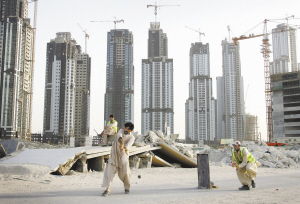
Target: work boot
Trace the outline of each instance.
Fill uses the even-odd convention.
[[[109,192],[110,191],[106,190],[102,193],[103,198],[104,197],[108,196]]]
[[[131,192],[127,189],[125,189],[125,194],[129,194]]]
[[[252,189],[253,188],[257,187],[256,186],[255,182],[254,181],[253,179],[251,182]]]
[[[240,190],[250,190],[249,186],[247,185],[243,185],[243,186],[238,189]]]

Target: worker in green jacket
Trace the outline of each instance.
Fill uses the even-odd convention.
[[[236,172],[239,180],[243,186],[238,189],[241,190],[250,190],[250,187],[255,188],[256,185],[254,180],[256,176],[257,172],[257,162],[253,155],[244,147],[241,147],[241,142],[236,140],[233,144],[232,159],[232,167],[236,167]]]
[[[104,128],[104,129],[100,135],[102,136],[102,144],[105,145],[111,145],[112,142],[114,138],[113,137],[118,131],[118,123],[115,119],[113,115],[112,114],[109,116],[109,120]]]

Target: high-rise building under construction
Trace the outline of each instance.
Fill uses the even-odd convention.
[[[202,42],[192,43],[190,50],[190,74],[189,93],[189,97],[186,102],[186,140],[189,141],[213,140],[215,136],[215,102],[212,98],[212,80],[210,76],[210,58],[209,45],[208,43],[204,44]]]
[[[127,29],[114,29],[108,32],[107,39],[107,55],[106,78],[105,108],[104,115],[104,121],[108,120],[110,115],[113,114],[118,123],[119,128],[123,127],[125,122],[134,121],[134,77],[133,54],[133,37],[132,32]]]
[[[142,134],[146,134],[149,130],[158,130],[168,134],[174,132],[174,128],[173,89],[173,59],[168,58],[168,43],[167,36],[160,27],[160,22],[152,22],[150,25],[148,40],[148,59],[143,59],[142,62]]]
[[[82,146],[85,144],[85,140],[89,133],[89,106],[90,84],[90,58],[87,53],[82,53],[80,47],[68,32],[61,32],[56,34],[56,38],[50,41],[47,45],[47,59],[45,85],[44,112],[44,125],[43,129],[44,135],[44,141],[48,142],[57,143],[63,142],[68,144],[70,137],[75,137],[75,146]]]
[[[218,122],[217,120],[218,127],[217,134],[217,138],[230,138],[242,140],[244,139],[244,100],[243,79],[241,75],[241,69],[239,49],[239,45],[233,43],[223,39],[222,44],[222,48],[223,62],[222,66],[223,76],[217,78],[217,100]]]
[[[0,136],[9,138],[18,137],[29,139],[31,135],[32,102],[32,84],[34,57],[34,29],[30,24],[30,20],[28,17],[28,0],[0,0]]]
[[[273,62],[270,63],[270,73],[271,75],[289,72],[294,72],[299,70],[297,62],[296,41],[296,29],[286,24],[279,24],[276,28],[272,29],[272,36],[273,58]]]

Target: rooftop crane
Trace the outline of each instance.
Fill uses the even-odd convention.
[[[263,54],[264,62],[264,67],[265,87],[265,92],[266,112],[267,134],[267,135],[269,143],[273,137],[273,133],[272,114],[272,107],[271,90],[270,69],[270,55],[271,51],[270,48],[269,37],[268,36],[272,34],[277,32],[268,33],[267,27],[267,23],[270,21],[277,20],[286,20],[288,24],[288,22],[289,18],[294,18],[294,15],[285,18],[279,19],[266,19],[263,21],[264,25],[263,34],[259,34],[257,35],[251,34],[247,36],[245,35],[241,35],[240,37],[236,37],[232,38],[234,44],[237,45],[238,41],[243,40],[260,37],[263,37],[262,42],[262,46],[261,53]],[[287,30],[277,31],[280,32],[285,32],[289,30],[288,28]]]
[[[230,42],[231,38],[231,30],[230,25],[227,25],[227,29],[229,38],[228,38]]]
[[[87,53],[87,42],[89,38],[89,34],[88,34],[86,29],[83,29],[81,25],[78,23],[77,24],[82,31],[85,35],[85,53]]]
[[[199,29],[195,29],[187,26],[185,26],[186,28],[193,31],[198,33],[199,35],[199,42],[201,42],[201,35],[205,36],[205,33],[204,33],[200,31],[200,27]]]
[[[155,4],[149,4],[148,3],[147,8],[153,7],[154,8],[155,22],[156,24],[157,22],[157,20],[158,8],[163,7],[168,7],[177,6],[181,6],[179,5],[174,5],[176,4],[172,5],[171,4],[169,5],[158,5],[156,1]],[[165,113],[165,124],[164,126],[166,135],[168,134],[167,119],[167,113]]]
[[[157,20],[158,8],[163,7],[168,7],[179,6],[181,5],[175,4],[170,5],[172,4],[160,5],[158,5],[156,1],[155,4],[149,4],[148,3],[147,8],[154,7],[155,22],[157,22]]]
[[[115,17],[115,20],[111,20],[97,21],[91,21],[89,22],[96,23],[101,23],[110,22],[114,23],[114,29],[116,29],[116,24],[119,23],[124,23],[124,20],[122,19],[116,19]]]

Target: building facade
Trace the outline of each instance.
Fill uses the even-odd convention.
[[[279,24],[276,28],[272,29],[272,36],[273,58],[273,62],[270,63],[270,71],[271,75],[289,72],[294,72],[299,70],[298,67],[297,61],[296,42],[296,29],[286,24]]]
[[[216,78],[217,88],[217,124],[216,139],[221,140],[219,139],[225,138],[225,124],[224,101],[224,82],[223,77],[218,77]]]
[[[106,78],[105,108],[104,115],[104,121],[107,121],[109,119],[109,115],[113,114],[118,123],[119,128],[123,127],[124,123],[131,121],[132,123],[134,120],[134,77],[133,54],[133,37],[132,32],[126,29],[115,29],[108,32],[107,39],[107,55]]]
[[[85,146],[86,142],[86,138],[89,136],[90,112],[90,88],[91,66],[91,59],[87,53],[82,53],[80,52],[77,56],[77,61],[76,78],[75,83],[76,81],[75,96],[75,113],[74,130],[75,142],[75,146]]]
[[[30,20],[28,17],[28,0],[0,0],[0,125],[1,135],[8,138],[19,137],[30,140],[31,134],[32,101],[32,81],[34,57],[34,29],[30,24]]]
[[[212,80],[210,76],[210,61],[209,44],[204,44],[200,42],[191,44],[190,55],[190,74],[189,93],[189,97],[186,102],[186,140],[189,141],[204,141],[210,140],[215,137],[215,108],[215,104],[212,98]]]
[[[159,130],[166,134],[173,134],[174,130],[173,85],[173,59],[168,58],[168,46],[167,36],[160,27],[160,22],[152,22],[150,25],[148,43],[148,59],[143,59],[142,62],[142,134],[146,134],[149,130]]]
[[[245,140],[248,141],[258,141],[258,129],[257,120],[258,120],[257,116],[248,114],[246,114],[245,117]]]
[[[241,69],[239,47],[240,46],[223,39],[222,44],[222,49],[223,61],[222,66],[223,76],[217,79],[218,105],[218,134],[218,138],[230,138],[242,140],[244,139],[244,101],[243,80],[241,74]]]
[[[56,38],[50,41],[47,45],[47,53],[46,72],[45,87],[44,110],[44,124],[43,131],[45,137],[57,136],[62,140],[56,142],[69,142],[68,138],[73,137],[74,135],[75,100],[76,88],[76,75],[78,48],[75,40],[71,38],[71,33],[62,32],[56,34]]]
[[[273,109],[272,113],[273,129],[273,140],[287,139],[290,138],[300,139],[300,72],[288,72],[290,73],[285,73],[273,75],[271,77],[272,104],[272,109]]]

